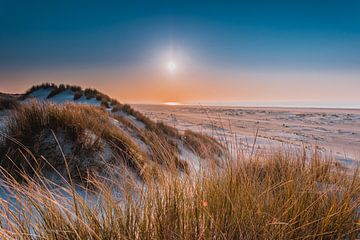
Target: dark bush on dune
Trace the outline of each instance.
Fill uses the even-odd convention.
[[[98,101],[100,101],[102,106],[107,107],[105,108],[110,108],[110,104],[114,107],[120,105],[118,106],[122,105],[117,101],[118,100],[112,99],[107,95],[102,93],[95,89],[88,88],[84,90],[79,86],[73,85],[68,85],[62,84],[58,85],[51,83],[45,83],[43,84],[37,85],[32,87],[28,90],[27,90],[25,94],[20,97],[20,100],[24,100],[32,93],[40,89],[47,89],[52,88],[52,90],[47,97],[47,99],[50,99],[66,90],[70,90],[75,93],[74,94],[74,100],[78,100],[79,99],[84,95],[88,100],[94,98]]]
[[[110,108],[109,102],[105,100],[102,100],[101,102],[101,106],[105,107],[106,108]]]
[[[103,100],[102,99],[102,96],[99,94],[96,95],[96,100],[99,101]]]
[[[73,91],[74,92],[81,92],[82,90],[83,89],[79,86],[73,85],[66,85],[66,89],[69,89]]]
[[[48,99],[53,97],[57,95],[66,90],[66,86],[64,84],[60,84],[59,86],[54,88],[47,97]]]
[[[38,90],[42,89],[46,89],[53,88],[53,89],[57,88],[57,85],[53,83],[42,83],[44,84],[36,85],[32,86],[31,88],[26,91],[23,95],[19,97],[19,100],[24,100],[32,93]]]
[[[98,91],[94,89],[92,89],[88,88],[84,90],[84,94],[86,98],[87,99],[96,98],[96,96],[98,93]]]
[[[82,91],[76,91],[74,94],[74,100],[77,100],[81,98],[83,94]]]
[[[119,101],[115,99],[111,99],[110,102],[111,106],[115,106],[119,105],[120,106],[121,105]]]
[[[33,86],[25,92],[25,95],[29,94],[37,90],[42,89],[57,88],[57,85],[53,83],[42,83],[44,84],[36,85]]]
[[[111,100],[112,99],[108,96],[102,93],[95,89],[92,89],[88,88],[84,90],[84,94],[87,99],[90,99],[94,98],[98,101],[105,101],[110,102]]]

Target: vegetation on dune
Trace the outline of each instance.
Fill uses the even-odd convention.
[[[63,84],[58,85],[60,86],[53,87],[52,91],[51,91],[47,97],[48,99],[53,97],[61,93],[66,90],[66,86]]]
[[[114,113],[110,114],[102,108],[86,105],[80,105],[68,103],[59,105],[49,102],[41,102],[33,101],[22,105],[15,109],[10,116],[3,139],[0,143],[0,165],[19,180],[23,180],[24,173],[32,177],[40,172],[47,172],[60,171],[63,175],[67,174],[62,157],[62,151],[69,162],[70,170],[75,179],[79,181],[93,174],[106,173],[107,168],[103,165],[109,163],[117,165],[122,163],[134,170],[137,175],[145,179],[164,168],[173,171],[179,170],[188,173],[190,172],[189,164],[180,157],[181,153],[180,145],[185,137],[175,129],[160,122],[155,123],[129,106],[123,105],[127,111],[136,115],[128,115],[139,121],[145,121],[145,128],[140,127],[128,117]],[[147,152],[140,148],[137,138],[147,146]],[[113,123],[113,119],[118,120],[125,127],[120,127]],[[125,131],[126,127],[130,130]],[[218,144],[214,139],[214,143]]]
[[[115,112],[121,111],[128,114],[129,115],[133,116],[138,120],[144,123],[146,127],[146,128],[150,129],[150,130],[155,128],[155,122],[151,120],[147,117],[138,111],[137,111],[134,109],[128,104],[120,104],[122,105],[117,105],[113,108],[112,112],[117,113]]]
[[[102,93],[95,89],[88,88],[83,90],[80,86],[72,85],[67,85],[63,84],[57,85],[53,83],[44,83],[42,84],[33,86],[28,90],[26,91],[24,95],[20,97],[20,100],[24,100],[28,97],[34,92],[41,89],[47,89],[51,88],[52,90],[47,97],[47,99],[50,99],[55,96],[67,90],[71,90],[74,94],[74,100],[78,100],[79,99],[84,95],[86,99],[90,99],[94,98],[99,101],[102,102],[103,105],[111,103],[113,105],[117,104],[121,105],[120,104],[117,100],[113,99],[112,99],[107,95]]]
[[[44,84],[36,85],[35,85],[28,89],[20,98],[20,100],[23,100],[27,98],[25,97],[27,97],[32,93],[38,90],[42,89],[57,88],[57,85],[53,83],[42,83]]]
[[[83,96],[83,92],[81,91],[76,91],[74,94],[74,99],[73,100],[75,101],[79,99]]]
[[[180,170],[189,173],[189,167],[186,161],[179,159],[180,152],[177,145],[176,139],[181,138],[181,134],[176,131],[178,135],[169,135],[159,128],[165,124],[158,123],[159,129],[155,130],[144,129],[140,128],[130,120],[124,116],[118,115],[113,115],[114,119],[115,119],[128,128],[143,142],[149,147],[150,152],[149,156],[152,161],[164,166],[168,169],[180,169]]]
[[[107,108],[113,107],[111,108],[112,113],[123,112],[129,115],[135,117],[139,121],[145,124],[146,128],[151,131],[161,135],[166,135],[173,138],[181,138],[181,134],[176,129],[165,124],[160,122],[155,122],[150,119],[140,112],[134,109],[128,104],[122,104],[115,99],[113,99],[95,89],[88,88],[83,91],[81,87],[77,86],[60,84],[59,86],[55,84],[49,83],[45,83],[40,85],[34,86],[28,90],[25,94],[26,97],[33,92],[42,88],[46,89],[51,88],[53,89],[48,96],[48,99],[64,91],[69,89],[74,92],[74,101],[84,96],[88,99],[94,98],[101,102],[100,106]],[[201,135],[197,135],[196,136],[194,132],[193,137],[202,137]],[[189,134],[192,131],[188,131]]]
[[[101,106],[108,109],[109,108],[110,108],[109,102],[106,100],[101,100]]]
[[[190,130],[186,130],[182,135],[176,128],[172,127],[161,122],[154,122],[144,115],[127,104],[123,105],[118,105],[111,111],[114,113],[121,111],[135,117],[139,121],[144,123],[146,130],[141,130],[124,117],[114,114],[115,118],[135,131],[136,131],[141,138],[150,148],[152,152],[151,156],[154,161],[161,164],[169,165],[174,165],[178,168],[184,170],[185,172],[189,172],[189,164],[179,158],[180,150],[177,143],[182,142],[188,148],[201,158],[207,159],[205,161],[211,162],[215,161],[218,165],[220,164],[218,160],[225,157],[228,150],[213,138],[204,134],[196,133]]]
[[[10,179],[6,181],[20,206],[15,208],[8,202],[3,201],[0,210],[1,221],[0,236],[7,239],[27,239],[31,236],[40,239],[356,239],[359,233],[360,181],[357,171],[353,174],[336,168],[330,160],[321,158],[315,152],[311,159],[295,151],[274,153],[266,156],[257,156],[251,159],[241,158],[228,164],[226,169],[205,169],[199,175],[190,177],[176,174],[158,176],[157,180],[146,185],[146,191],[142,188],[123,189],[122,183],[115,181],[110,185],[101,181],[95,177],[91,179],[96,193],[89,193],[84,197],[71,190],[71,186],[64,187],[57,191],[49,190],[46,185],[41,186],[37,183],[31,182],[27,185],[20,185]]]
[[[19,105],[19,104],[16,100],[16,99],[8,97],[1,97],[0,95],[0,111],[5,110],[11,110],[16,109]]]
[[[189,166],[187,162],[179,158],[180,152],[178,144],[183,141],[183,135],[175,128],[169,126],[161,122],[154,122],[139,112],[133,109],[130,105],[125,104],[115,112],[120,111],[127,113],[131,116],[135,116],[136,120],[141,121],[145,126],[145,130],[139,127],[127,118],[123,116],[114,114],[113,115],[114,118],[132,130],[143,142],[149,146],[151,152],[150,156],[151,160],[159,164],[171,169],[179,169],[185,172],[189,173]]]
[[[185,143],[193,152],[204,158],[207,158],[213,156],[221,157],[225,150],[224,147],[213,138],[209,136],[204,134],[198,133],[192,131],[186,130],[184,133],[184,137]]]
[[[59,141],[61,147],[68,148],[63,150],[72,168],[73,175],[78,175],[79,172],[85,172],[90,169],[101,169],[102,161],[97,157],[99,149],[103,148],[105,143],[110,144],[116,156],[112,157],[114,161],[122,159],[139,173],[140,173],[144,163],[144,156],[132,139],[119,129],[112,124],[107,114],[104,110],[90,106],[72,104],[58,105],[50,103],[45,103],[33,102],[17,109],[10,117],[6,130],[6,137],[2,142],[0,146],[1,166],[18,178],[22,177],[22,172],[32,175],[38,170],[44,171],[50,167],[44,160],[42,156],[46,156],[48,163],[56,168],[64,168],[64,164],[61,157],[61,152],[57,143]]]

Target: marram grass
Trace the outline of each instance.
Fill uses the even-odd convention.
[[[5,239],[355,239],[359,234],[360,180],[357,171],[347,171],[333,164],[331,160],[323,158],[313,153],[311,158],[295,151],[280,151],[264,156],[257,156],[250,159],[243,157],[228,163],[225,168],[206,169],[195,175],[165,174],[145,186],[140,183],[125,184],[114,179],[110,182],[95,177],[91,179],[93,190],[73,191],[71,185],[62,187],[49,184],[45,179],[38,178],[34,180],[28,179],[27,184],[20,184],[3,171],[5,185],[12,198],[2,200],[0,211],[0,238]]]

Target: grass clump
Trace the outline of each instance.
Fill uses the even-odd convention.
[[[186,130],[183,135],[184,141],[187,146],[191,150],[195,153],[204,158],[208,158],[210,156],[215,156],[220,157],[224,154],[225,150],[225,148],[213,138],[205,134],[198,133],[188,130]]]
[[[53,86],[53,90],[51,91],[47,97],[48,99],[53,97],[65,91],[66,90],[70,90],[74,92],[74,100],[76,100],[75,97],[76,93],[78,96],[81,91],[82,93],[82,91],[81,87],[73,85],[68,85],[60,84],[59,86],[55,85]]]
[[[57,86],[56,84],[52,83],[43,83],[39,85],[35,85],[33,86],[25,92],[25,95],[28,95],[35,91],[42,89],[56,88]]]
[[[138,111],[134,109],[128,104],[124,104],[122,105],[118,105],[116,109],[112,112],[121,111],[126,113],[129,115],[133,116],[138,120],[144,123],[146,127],[147,128],[151,130],[155,129],[156,128],[155,123],[143,114]]]
[[[184,172],[189,173],[189,167],[186,161],[181,160],[179,157],[180,153],[177,147],[177,144],[174,140],[171,135],[160,134],[161,129],[157,132],[151,131],[145,128],[145,129],[140,128],[132,121],[128,118],[124,116],[118,115],[112,115],[119,123],[123,125],[135,134],[137,138],[138,138],[147,145],[150,151],[148,157],[154,162],[164,167],[168,170],[174,171],[179,170]]]
[[[53,83],[43,83],[39,85],[35,85],[33,86],[29,89],[22,95],[19,98],[19,100],[24,100],[32,93],[38,90],[43,89],[47,89],[51,88],[53,89],[57,88],[57,85]]]
[[[61,85],[57,86],[54,88],[53,89],[49,94],[47,97],[48,99],[53,97],[59,94],[67,89],[65,85],[63,84],[59,84]]]
[[[81,91],[76,91],[74,94],[74,98],[73,99],[74,101],[79,99],[83,96],[83,92]]]
[[[108,101],[103,99],[102,101],[101,99],[101,104],[99,104],[103,107],[108,109],[109,107],[110,109],[110,105]]]
[[[360,181],[358,173],[351,174],[334,169],[331,160],[319,158],[315,153],[311,159],[295,152],[284,152],[280,151],[266,156],[260,156],[253,159],[245,159],[227,164],[226,169],[206,169],[195,177],[172,175],[163,175],[157,181],[147,183],[145,192],[142,188],[125,189],[117,186],[122,184],[114,181],[112,185],[104,184],[96,178],[91,179],[98,190],[85,196],[74,194],[72,198],[68,188],[64,188],[59,191],[52,191],[33,182],[27,186],[21,186],[9,179],[8,184],[19,203],[20,208],[13,208],[9,202],[3,202],[0,211],[2,217],[0,235],[8,239],[27,239],[30,235],[40,239],[281,239],[357,239],[359,232],[359,202]],[[115,188],[121,196],[113,193]],[[320,170],[323,177],[317,176]],[[323,180],[332,178],[331,182]]]
[[[1,97],[0,95],[0,111],[5,110],[11,110],[15,109],[19,107],[19,103],[16,100],[16,99],[8,97]]]
[[[179,148],[179,143],[184,143],[185,146],[202,158],[215,158],[218,160],[225,157],[227,151],[217,140],[207,135],[198,133],[188,130],[182,134],[175,128],[165,124],[162,122],[154,122],[140,112],[135,110],[128,104],[118,105],[112,109],[113,114],[117,120],[116,112],[121,111],[133,117],[145,124],[145,129],[140,129],[134,124],[120,116],[118,120],[122,122],[136,132],[141,138],[150,148],[152,152],[151,158],[157,163],[168,166],[174,166],[174,162],[177,168],[189,173],[189,167],[187,163],[179,158],[181,151]]]

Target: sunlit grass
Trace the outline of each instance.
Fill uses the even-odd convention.
[[[358,173],[350,173],[335,167],[331,160],[322,158],[315,153],[311,159],[296,151],[288,152],[279,150],[266,157],[259,156],[252,160],[242,158],[227,164],[225,169],[205,169],[195,176],[172,174],[163,174],[145,185],[134,183],[125,187],[124,183],[114,179],[110,182],[95,177],[91,179],[93,188],[92,192],[85,189],[72,193],[71,185],[59,187],[43,182],[29,180],[27,185],[22,185],[3,172],[7,176],[4,183],[14,199],[2,200],[0,211],[1,224],[0,235],[7,239],[27,239],[31,238],[42,239],[355,239],[359,232],[360,183]]]

